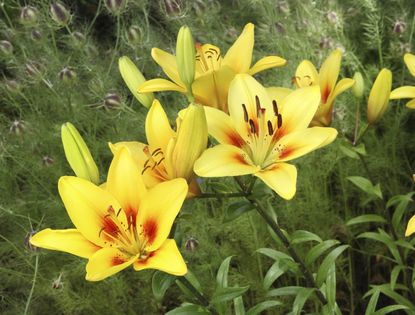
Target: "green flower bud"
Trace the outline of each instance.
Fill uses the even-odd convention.
[[[196,54],[194,41],[189,27],[185,26],[180,28],[177,38],[176,49],[176,56],[178,71],[181,79],[188,89],[189,93],[191,90],[191,86],[194,80],[195,72],[195,56]]]
[[[122,106],[122,102],[120,97],[117,93],[113,92],[108,92],[110,93],[107,93],[104,99],[104,104],[105,108],[112,109],[118,108]]]
[[[22,8],[20,14],[20,23],[24,25],[33,25],[37,22],[38,14],[38,10],[34,7],[30,6],[26,6]]]
[[[75,77],[77,76],[75,72],[69,68],[68,67],[64,67],[59,73],[58,75],[60,80],[61,80],[64,82],[70,82],[77,78]]]
[[[364,80],[362,75],[360,72],[356,72],[354,75],[353,80],[354,78],[355,83],[352,87],[352,91],[355,97],[359,99],[360,99],[363,97],[364,89]]]
[[[37,41],[41,40],[42,36],[42,33],[38,30],[32,30],[31,34],[31,38],[33,41]]]
[[[135,45],[140,43],[141,42],[142,34],[141,28],[135,25],[131,25],[126,32],[126,37],[130,45]]]
[[[99,173],[98,168],[86,144],[81,136],[75,127],[71,123],[67,122],[68,123],[63,124],[61,130],[61,136],[65,154],[67,160],[70,165],[76,176],[90,181],[96,184],[99,184]]]
[[[127,2],[126,0],[106,0],[105,3],[106,6],[110,13],[115,14],[113,15],[118,15],[126,8]]]
[[[1,42],[0,40],[0,50],[1,50],[3,54],[7,55],[11,55],[13,52],[13,46],[10,42],[6,40],[2,40]]]
[[[59,2],[56,2],[51,4],[50,9],[50,13],[53,20],[60,26],[66,26],[69,22],[71,17],[70,13],[63,4]]]

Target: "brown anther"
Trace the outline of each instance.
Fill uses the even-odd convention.
[[[251,133],[252,133],[256,134],[256,130],[254,122],[252,119],[249,119],[249,124],[251,129]]]
[[[268,120],[267,122],[268,132],[270,136],[272,136],[274,132],[273,127],[271,121]]]
[[[161,148],[157,148],[157,149],[153,151],[151,155],[154,156],[155,156],[160,153],[161,153]]]
[[[117,212],[116,216],[117,218],[120,213],[122,209],[121,207]]]
[[[111,206],[113,205],[110,205],[107,210],[107,211],[109,214],[105,216],[105,217],[111,214],[115,214],[115,211],[113,207]]]
[[[280,114],[278,114],[277,119],[277,125],[278,129],[280,129],[282,125],[282,115]]]
[[[278,106],[276,100],[273,100],[272,103],[275,117],[276,115],[277,117],[279,113],[278,112]]]
[[[156,165],[158,165],[156,166],[160,165],[165,158],[164,157],[162,158],[158,161]]]
[[[244,118],[245,122],[248,122],[248,115],[247,110],[245,104],[242,104],[242,106],[244,114]]]
[[[257,117],[260,117],[261,110],[261,106],[260,101],[258,96],[256,94],[255,98],[257,113]]]
[[[143,175],[145,171],[149,168],[151,168],[151,166],[145,166],[141,173]]]

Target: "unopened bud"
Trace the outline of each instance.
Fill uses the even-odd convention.
[[[61,132],[61,136],[65,154],[67,160],[70,165],[76,176],[90,181],[95,184],[99,184],[99,173],[98,168],[85,142],[77,130],[72,124],[68,122],[62,125]]]
[[[34,7],[30,6],[26,6],[22,8],[20,14],[20,23],[26,25],[32,25],[36,23],[37,22],[38,14],[38,10]]]
[[[290,10],[289,5],[286,1],[279,1],[277,4],[277,6],[278,10],[285,14],[289,14]]]
[[[332,24],[335,25],[337,25],[339,21],[339,18],[336,12],[332,11],[329,11],[326,16],[328,21]]]
[[[71,17],[70,13],[63,4],[59,2],[56,2],[51,4],[50,9],[50,13],[52,18],[58,25],[63,26],[67,25]]]
[[[319,43],[319,47],[322,49],[332,49],[333,47],[333,45],[332,40],[328,37],[325,37],[321,38],[321,39]]]
[[[171,15],[169,16],[176,15],[180,15],[182,11],[182,7],[183,5],[181,1],[179,0],[164,0],[165,8],[167,15]]]
[[[128,57],[124,56],[119,59],[119,70],[124,81],[128,87],[131,92],[140,103],[144,106],[148,108],[150,107],[154,99],[153,93],[138,93],[139,86],[146,81],[145,77],[143,75],[140,71]]]
[[[360,99],[363,97],[364,91],[364,80],[362,75],[360,72],[356,72],[353,78],[355,82],[353,86],[352,87],[352,91],[355,97],[359,99]]]
[[[369,95],[368,102],[367,117],[369,124],[374,124],[378,122],[382,117],[387,108],[391,91],[392,79],[392,72],[384,67],[379,73],[373,85]]]
[[[177,38],[176,49],[176,54],[177,66],[180,77],[182,81],[186,86],[189,92],[191,92],[191,86],[194,80],[195,72],[195,57],[196,53],[195,46],[192,34],[190,28],[186,26],[182,26],[179,31]]]
[[[0,50],[1,50],[3,54],[7,55],[11,55],[13,52],[13,48],[12,44],[8,41],[7,40],[4,40],[0,41]]]
[[[186,241],[185,246],[186,250],[191,251],[195,251],[199,245],[199,242],[196,238],[192,237],[191,237]]]
[[[70,82],[74,80],[77,76],[75,72],[71,69],[67,67],[64,67],[59,73],[58,75],[60,80],[64,82]]]
[[[107,108],[111,109],[118,108],[122,106],[122,102],[120,97],[117,93],[113,92],[108,92],[104,98],[104,106]]]
[[[105,4],[110,13],[115,14],[113,15],[118,15],[125,9],[127,4],[127,0],[105,0]]]
[[[37,41],[41,40],[42,36],[41,32],[38,30],[32,30],[31,34],[31,38],[33,41]]]
[[[33,78],[40,76],[40,72],[39,67],[37,64],[33,63],[27,63],[25,66],[25,71],[27,75]]]
[[[285,30],[284,24],[280,23],[282,22],[277,22],[273,25],[275,25],[275,29],[276,29],[278,33],[283,34],[287,33],[286,32],[286,28]]]
[[[52,157],[48,156],[43,156],[42,159],[42,164],[47,167],[53,165],[54,163],[54,159]]]
[[[26,128],[24,121],[20,120],[15,120],[10,127],[9,131],[12,133],[16,134],[14,135],[19,135],[23,134]]]
[[[130,26],[126,32],[126,37],[128,41],[131,45],[135,45],[140,43],[141,41],[142,36],[142,32],[139,26],[133,25],[131,26]]]
[[[80,45],[81,44],[85,43],[86,39],[85,35],[82,33],[78,31],[72,33],[72,37],[76,43]]]
[[[14,93],[18,92],[19,91],[21,86],[20,85],[16,80],[7,80],[5,83],[5,85],[8,91]]]
[[[396,21],[393,27],[393,32],[400,35],[401,34],[405,32],[406,28],[406,23],[402,21],[398,20],[399,21]]]

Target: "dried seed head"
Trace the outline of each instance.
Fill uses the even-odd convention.
[[[43,156],[42,159],[42,164],[47,167],[53,165],[54,163],[54,159],[52,157],[48,156]]]
[[[191,251],[195,251],[199,245],[199,242],[196,238],[192,237],[191,237],[186,241],[185,246],[186,250]]]
[[[21,9],[20,16],[20,23],[24,25],[33,25],[37,22],[38,16],[38,11],[35,7],[31,6],[25,6]]]
[[[118,15],[126,8],[127,4],[127,0],[105,0],[105,4],[108,10],[111,14]]]
[[[182,12],[183,4],[181,0],[165,0],[163,1],[166,13],[170,16],[176,16],[181,14]]]
[[[38,41],[42,39],[42,33],[38,30],[32,30],[31,33],[31,39],[34,41]]]
[[[275,29],[276,29],[278,33],[283,34],[287,33],[286,32],[286,30],[284,26],[281,22],[277,22],[273,25],[275,25]]]
[[[337,13],[333,11],[329,11],[326,15],[326,17],[329,23],[334,24],[332,25],[337,25],[339,22],[339,18]]]
[[[126,32],[126,37],[129,44],[134,45],[139,44],[141,41],[142,36],[142,32],[139,26],[135,25],[131,25]]]
[[[24,121],[20,120],[15,120],[10,127],[9,131],[14,134],[17,135],[22,135],[26,129]]]
[[[64,285],[64,282],[62,280],[62,275],[64,274],[60,273],[58,277],[59,278],[54,279],[52,283],[52,288],[56,290],[62,289]]]
[[[322,37],[319,43],[320,50],[321,49],[331,49],[333,47],[333,43],[331,39],[327,37]]]
[[[10,92],[15,93],[19,91],[21,86],[20,85],[16,80],[7,80],[5,83],[6,89]]]
[[[33,235],[35,235],[37,231],[32,231],[34,230],[30,231],[25,235],[24,241],[24,245],[26,248],[28,250],[32,252],[37,252],[38,250],[38,248],[30,243],[30,241]]]
[[[285,1],[280,1],[277,3],[277,7],[279,11],[285,14],[289,14],[290,12],[289,4]]]
[[[121,107],[122,104],[120,96],[116,93],[114,92],[111,92],[107,93],[104,99],[104,106],[107,108],[112,109],[116,108]]]
[[[35,78],[39,76],[40,74],[39,65],[36,64],[31,62],[32,63],[27,63],[25,66],[25,71],[27,75],[33,78]]]
[[[402,21],[399,20],[395,22],[393,28],[393,32],[399,35],[404,33],[406,29],[406,23]]]
[[[70,13],[63,4],[59,2],[55,2],[50,5],[50,13],[53,20],[60,26],[64,26],[68,24],[70,20],[71,16]]]
[[[11,55],[13,52],[13,46],[10,42],[6,40],[2,40],[1,42],[0,40],[0,50],[1,50],[3,54],[7,55]]]
[[[70,82],[76,79],[77,76],[75,72],[71,69],[67,67],[64,67],[59,73],[58,75],[60,80],[64,82]]]

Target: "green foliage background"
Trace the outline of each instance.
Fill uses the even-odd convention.
[[[335,47],[344,48],[341,77],[352,77],[356,70],[364,75],[367,94],[376,75],[383,66],[394,72],[394,87],[414,83],[403,63],[403,54],[413,50],[412,38],[415,27],[415,8],[412,0],[279,1],[239,0],[228,1],[198,0],[129,1],[126,10],[118,17],[111,14],[102,1],[65,1],[72,17],[68,27],[59,27],[49,16],[49,1],[21,1],[9,0],[1,2],[0,38],[13,44],[13,53],[0,52],[0,280],[0,314],[23,314],[31,288],[35,267],[35,256],[39,254],[39,268],[32,298],[27,314],[162,314],[189,299],[174,287],[170,288],[162,302],[154,299],[151,288],[151,271],[136,273],[131,268],[99,283],[85,282],[84,260],[64,253],[28,249],[27,244],[28,233],[47,227],[66,228],[72,225],[57,193],[57,179],[72,172],[65,159],[60,139],[60,125],[69,120],[80,130],[99,166],[103,182],[111,157],[107,141],[134,140],[145,142],[144,125],[146,110],[132,96],[122,81],[117,68],[117,59],[125,54],[134,61],[147,78],[163,77],[162,71],[150,57],[151,47],[157,47],[174,52],[177,30],[185,24],[190,26],[197,42],[215,44],[225,52],[248,21],[256,24],[254,61],[266,55],[280,55],[289,61],[286,67],[266,71],[257,76],[264,85],[292,87],[291,79],[299,62],[307,58],[318,66]],[[289,232],[302,229],[316,233],[323,239],[337,239],[346,244],[352,242],[352,232],[344,223],[352,217],[363,214],[383,214],[383,209],[347,180],[347,176],[364,176],[381,185],[384,198],[407,193],[413,189],[415,150],[414,130],[415,114],[395,100],[379,125],[365,136],[366,151],[365,164],[346,156],[341,149],[353,135],[356,100],[349,91],[336,100],[334,125],[342,135],[331,146],[295,161],[299,171],[297,195],[288,203],[268,193],[262,201],[273,205],[281,226]],[[267,296],[261,280],[273,261],[256,253],[257,248],[267,247],[282,248],[272,237],[261,218],[252,211],[231,222],[225,222],[225,210],[232,200],[212,200],[187,201],[178,220],[176,236],[189,267],[198,278],[207,296],[214,292],[216,270],[224,258],[233,255],[228,281],[235,285],[251,285],[244,297],[244,304],[251,307]],[[337,301],[344,314],[363,314],[367,300],[362,297],[372,284],[388,283],[392,265],[384,257],[388,255],[386,247],[369,242],[360,242],[356,246],[362,254],[355,254],[352,264],[348,255],[342,255],[337,262]],[[186,106],[186,98],[173,93],[157,93],[173,122],[177,110]],[[32,26],[24,26],[19,21],[20,10],[27,3],[38,9],[38,22]],[[202,185],[209,191],[235,191],[231,180],[216,179]],[[291,308],[291,297],[282,297],[283,306],[269,310],[267,314],[286,314]],[[273,284],[273,289],[302,281],[288,273]],[[65,66],[76,72],[76,79],[63,82],[58,75]],[[397,232],[401,237],[413,210],[411,203]],[[191,236],[199,240],[195,251],[186,250],[185,243]],[[129,27],[135,25],[139,35],[133,42],[128,37]],[[304,255],[311,246],[298,245],[298,252]],[[108,103],[108,93],[119,100],[115,106]],[[376,230],[375,226],[365,225],[360,231]],[[392,303],[386,296],[379,304],[385,306]],[[32,39],[34,29],[41,34],[40,39]],[[35,75],[27,67],[37,67]],[[408,264],[413,267],[413,251]],[[397,33],[397,23],[404,29]],[[61,284],[55,281],[61,275]]]

